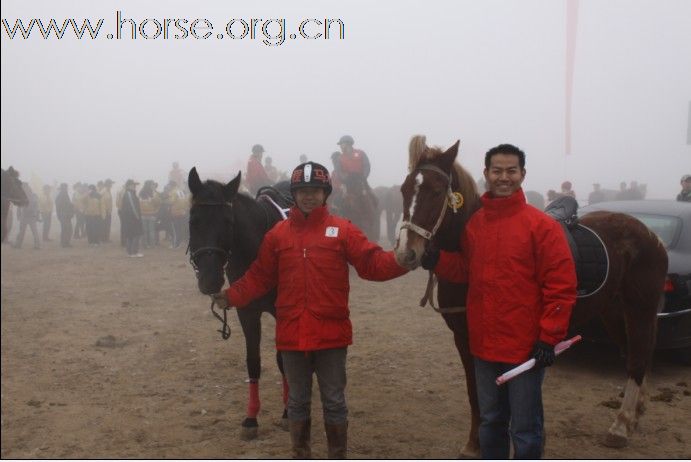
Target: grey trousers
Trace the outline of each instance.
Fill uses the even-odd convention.
[[[303,421],[310,418],[313,374],[316,374],[320,392],[324,418],[325,423],[336,425],[346,423],[348,412],[345,397],[347,348],[320,350],[308,352],[300,351],[282,351],[283,366],[289,387],[289,396],[287,409],[289,421]]]

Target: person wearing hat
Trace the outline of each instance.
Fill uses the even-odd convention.
[[[271,181],[267,174],[267,173],[262,164],[262,160],[264,149],[262,145],[257,144],[252,147],[252,153],[248,160],[247,169],[247,186],[252,196],[255,196],[258,190],[263,186],[272,185]]]
[[[344,218],[329,214],[325,203],[333,188],[328,170],[318,163],[306,162],[294,169],[290,180],[291,192],[296,204],[290,211],[289,218],[276,224],[264,237],[256,259],[245,274],[225,291],[211,296],[222,307],[235,306],[239,309],[277,287],[276,314],[276,346],[281,355],[289,387],[288,414],[293,458],[311,458],[310,434],[311,426],[310,406],[313,375],[317,375],[322,403],[329,458],[347,458],[347,443],[348,413],[345,397],[347,348],[352,342],[352,327],[349,317],[348,299],[349,289],[349,264],[355,267],[359,276],[367,280],[386,281],[405,274],[406,270],[397,264],[393,252],[387,252],[367,239],[361,230]]]
[[[59,191],[55,200],[55,210],[57,218],[61,225],[60,242],[61,247],[66,248],[71,247],[70,241],[71,241],[73,229],[72,220],[75,214],[75,209],[68,192],[68,186],[66,183],[62,183],[59,188]]]
[[[682,190],[677,196],[676,200],[683,202],[691,202],[691,174],[687,174],[682,177],[680,182]]]
[[[341,150],[341,156],[339,157],[340,171],[348,187],[356,182],[363,185],[367,185],[367,179],[370,173],[370,163],[367,155],[363,150],[353,148],[354,140],[352,136],[348,135],[344,135],[339,140],[337,144]]]
[[[125,190],[122,199],[120,214],[121,214],[122,228],[127,254],[130,257],[143,257],[143,254],[139,253],[139,241],[143,231],[140,205],[136,190],[138,183],[129,178],[125,184]]]
[[[105,216],[103,220],[102,233],[101,242],[110,242],[110,237],[112,220],[113,198],[111,189],[114,182],[110,179],[106,179],[103,183],[103,187],[99,191],[101,195],[101,199],[103,204],[103,208]]]
[[[44,242],[50,242],[49,234],[51,225],[54,204],[51,195],[51,185],[44,185],[42,189],[42,193],[39,199],[39,208],[43,225],[42,228],[42,237]]]

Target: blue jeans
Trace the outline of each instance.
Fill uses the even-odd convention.
[[[516,366],[512,364],[489,362],[475,357],[474,361],[477,381],[477,389],[481,420],[479,432],[482,459],[508,459],[510,454],[509,435],[513,443],[515,459],[539,459],[542,455],[544,436],[544,423],[541,388],[545,372],[544,368],[532,369],[518,376],[501,386],[497,386],[495,381],[498,376]]]
[[[306,352],[302,351],[281,351],[283,365],[289,388],[289,396],[287,410],[289,420],[296,421],[304,421],[310,418],[313,373],[317,375],[325,423],[336,425],[346,423],[348,412],[345,397],[347,348],[330,349]]]

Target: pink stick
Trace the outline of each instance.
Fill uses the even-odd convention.
[[[532,358],[527,361],[503,374],[496,379],[496,384],[501,385],[528,370],[534,367],[536,361]],[[559,343],[554,347],[555,355],[559,355],[560,354],[574,344],[583,338],[579,335],[567,340],[565,340]]]

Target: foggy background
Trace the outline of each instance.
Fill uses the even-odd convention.
[[[545,192],[570,179],[579,199],[585,202],[594,182],[615,190],[621,181],[647,183],[649,198],[675,198],[682,174],[691,173],[691,147],[688,143],[691,91],[691,2],[684,0],[617,1],[579,0],[573,87],[572,154],[565,153],[566,0],[383,1],[264,1],[192,2],[169,1],[2,1],[2,18],[12,26],[16,19],[76,20],[105,18],[101,35],[115,30],[116,10],[139,23],[147,18],[207,18],[219,31],[230,18],[286,18],[286,34],[294,32],[302,18],[340,18],[345,25],[345,39],[287,40],[282,46],[268,47],[259,39],[151,40],[126,38],[119,40],[76,38],[70,30],[62,40],[42,38],[35,30],[30,39],[10,39],[2,29],[1,167],[15,166],[26,181],[92,183],[110,177],[118,189],[125,178],[154,179],[164,185],[173,160],[186,171],[196,165],[202,175],[228,180],[245,167],[252,144],[261,143],[280,171],[293,169],[301,153],[331,168],[330,156],[340,136],[349,133],[372,160],[371,186],[400,183],[406,174],[408,141],[415,134],[427,134],[428,144],[446,147],[461,139],[461,162],[476,178],[481,175],[485,151],[507,141],[526,151],[528,172],[524,188]]]

